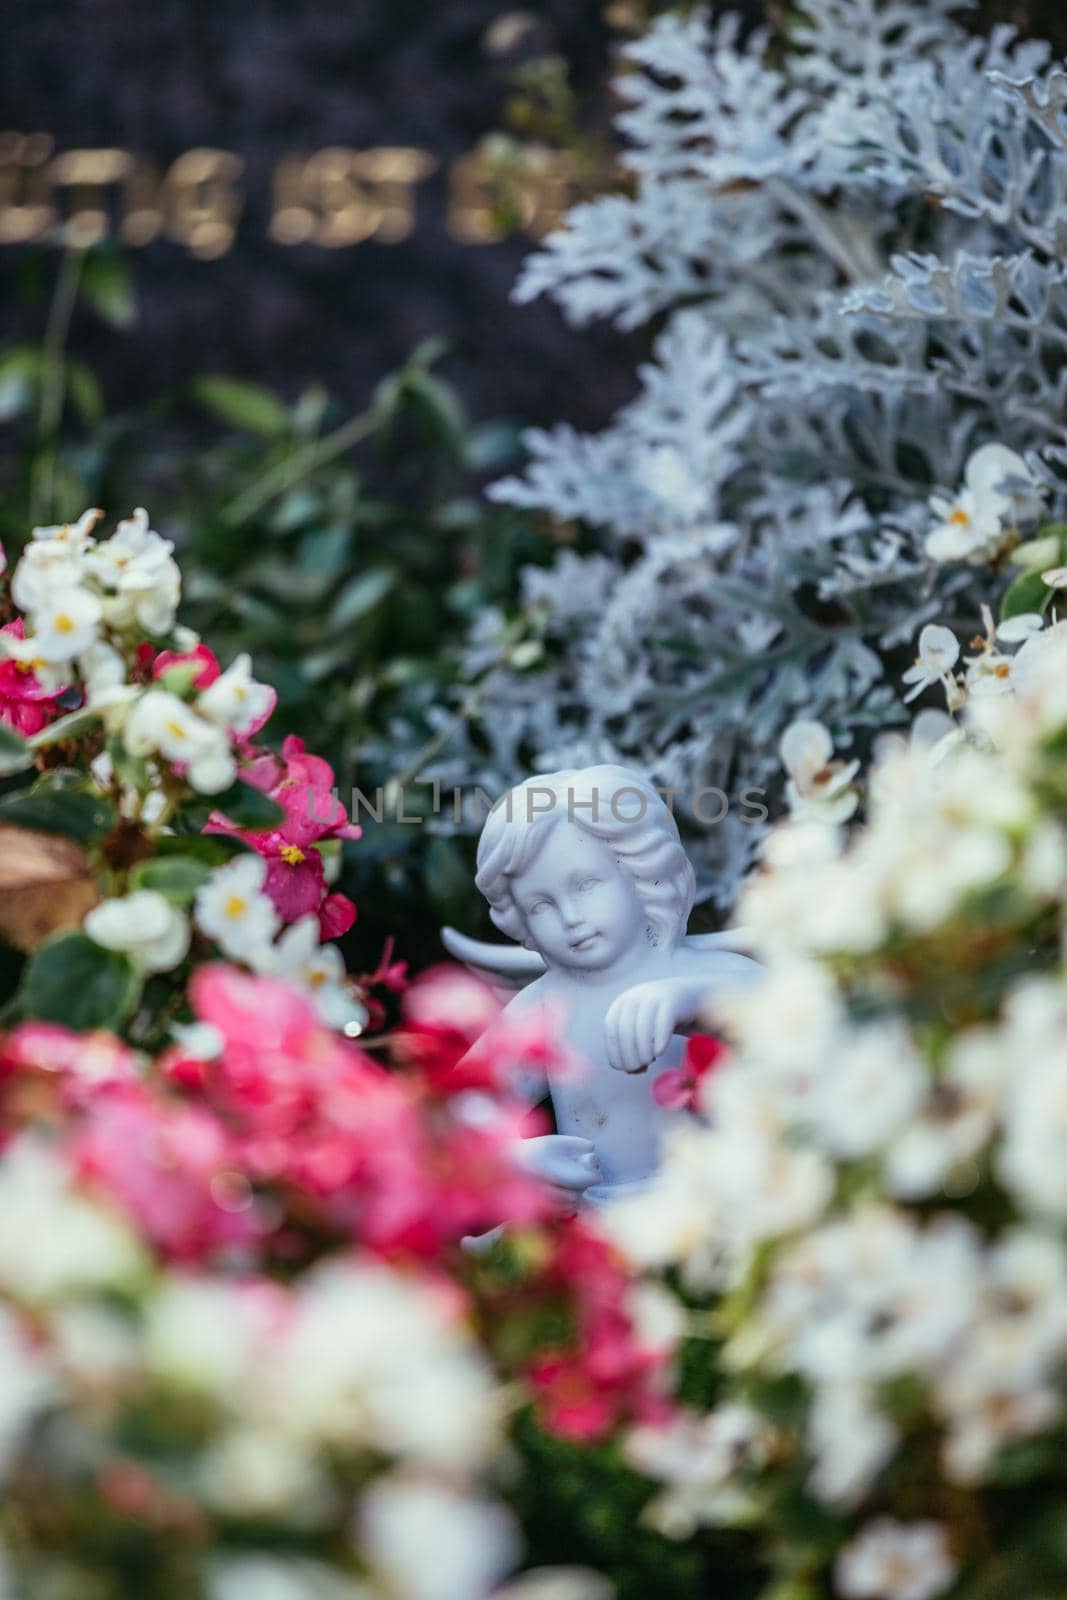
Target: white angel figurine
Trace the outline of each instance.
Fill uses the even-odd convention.
[[[660,1107],[651,1091],[656,1076],[682,1063],[685,1033],[699,1030],[716,993],[751,980],[761,970],[755,961],[726,947],[737,935],[686,936],[695,880],[670,809],[647,781],[620,766],[604,765],[531,777],[498,802],[487,819],[478,845],[476,883],[489,902],[493,922],[520,945],[498,947],[443,929],[448,952],[498,982],[528,985],[509,1001],[506,1014],[542,1006],[582,1065],[548,1082],[558,1133],[524,1141],[524,1160],[567,1195],[597,1202],[642,1185],[656,1170],[663,1130],[689,1113]]]

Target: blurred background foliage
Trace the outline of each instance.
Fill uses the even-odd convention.
[[[207,371],[145,406],[105,414],[94,369],[66,352],[66,330],[75,317],[92,315],[123,331],[135,318],[136,292],[128,262],[110,246],[84,253],[41,253],[32,266],[42,291],[43,338],[9,346],[0,356],[0,416],[8,437],[8,461],[0,491],[0,520],[10,561],[31,526],[70,519],[90,504],[120,515],[142,502],[178,549],[185,581],[182,619],[203,634],[224,662],[245,649],[281,698],[268,732],[275,742],[293,732],[332,762],[346,807],[357,788],[384,818],[376,823],[361,803],[365,839],[346,848],[344,888],[356,898],[361,918],[349,940],[365,966],[389,933],[414,965],[439,958],[438,923],[475,914],[466,846],[396,819],[414,811],[418,763],[395,770],[388,757],[390,723],[399,716],[423,733],[429,750],[437,737],[427,717],[449,680],[451,646],[482,607],[511,597],[518,565],[546,557],[552,541],[517,514],[482,500],[477,484],[515,458],[519,430],[508,422],[472,422],[454,384],[441,374],[448,353],[442,341],[427,341],[377,385],[354,416],[316,385],[288,405],[273,390],[229,374]]]

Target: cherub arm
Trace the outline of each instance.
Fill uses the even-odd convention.
[[[680,947],[677,974],[639,984],[621,994],[608,1009],[604,1024],[606,1049],[610,1065],[617,1070],[633,1073],[643,1071],[663,1053],[673,1035],[697,1032],[706,1026],[706,1013],[717,989],[738,987],[754,980],[763,971],[757,962],[734,951],[696,952],[684,945]]]

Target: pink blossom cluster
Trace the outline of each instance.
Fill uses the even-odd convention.
[[[310,913],[317,915],[323,940],[337,938],[349,930],[356,919],[356,905],[345,895],[327,890],[324,856],[318,847],[328,841],[360,838],[362,829],[350,823],[344,807],[333,791],[334,773],[327,760],[307,753],[303,739],[291,734],[283,742],[281,754],[247,743],[242,748],[241,778],[279,804],[284,816],[276,829],[253,832],[237,827],[218,812],[213,813],[203,832],[222,833],[240,838],[268,861],[264,889],[285,924],[291,923]]]
[[[175,1044],[144,1073],[132,1051],[103,1035],[83,1039],[54,1024],[24,1023],[7,1038],[1,1057],[9,1127],[20,1106],[38,1114],[40,1081],[50,1077],[71,1158],[80,1173],[123,1206],[163,1257],[209,1264],[237,1247],[266,1260],[306,1260],[324,1241],[357,1243],[387,1255],[439,1259],[466,1234],[487,1231],[501,1222],[536,1223],[550,1212],[545,1192],[511,1158],[525,1111],[505,1098],[483,1099],[470,1115],[462,1098],[438,1094],[432,1070],[393,1070],[321,1024],[308,1000],[286,984],[215,963],[196,970],[189,989],[194,1015],[220,1042],[211,1060]]]
[[[151,1063],[106,1032],[80,1035],[58,1025],[27,1021],[0,1040],[0,1124],[7,1139],[29,1128],[48,1131],[84,1189],[118,1208],[161,1262],[253,1279],[290,1274],[337,1250],[369,1253],[439,1281],[527,1382],[545,1426],[564,1437],[595,1438],[626,1421],[664,1416],[668,1352],[641,1339],[628,1301],[632,1285],[615,1250],[585,1222],[563,1216],[548,1190],[515,1160],[515,1143],[536,1124],[508,1087],[515,1066],[551,1061],[552,1042],[527,1027],[503,1042],[495,1059],[464,1060],[495,1002],[478,980],[441,969],[411,987],[403,1028],[394,1037],[388,1063],[322,1026],[306,998],[282,982],[216,963],[195,971],[189,995],[201,1041],[208,1030],[219,1046],[208,1059],[177,1043]],[[460,1242],[506,1225],[500,1249],[470,1253]],[[528,1330],[544,1327],[547,1312],[551,1326],[567,1330],[545,1348]]]
[[[307,753],[304,741],[293,734],[285,739],[280,754],[252,742],[271,716],[278,698],[272,689],[269,703],[237,745],[240,778],[276,802],[284,817],[275,829],[254,831],[240,828],[219,811],[213,812],[203,832],[239,837],[268,862],[264,890],[285,925],[315,913],[323,940],[336,938],[348,931],[356,920],[356,905],[345,895],[329,891],[321,845],[329,841],[360,838],[361,828],[350,823],[345,809],[334,793],[334,773],[327,760]],[[161,652],[151,661],[151,675],[157,679],[175,667],[194,667],[193,687],[203,691],[219,678],[222,669],[212,650],[201,642],[189,653]]]
[[[553,1235],[551,1252],[542,1273],[541,1292],[558,1294],[569,1307],[573,1324],[569,1344],[537,1353],[526,1372],[543,1424],[556,1435],[578,1441],[598,1438],[626,1422],[665,1423],[673,1413],[667,1384],[669,1350],[661,1341],[642,1337],[630,1306],[632,1282],[619,1255],[610,1243],[578,1217]]]

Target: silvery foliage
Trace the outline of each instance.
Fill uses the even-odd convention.
[[[565,426],[529,433],[526,472],[494,485],[492,497],[595,530],[595,554],[562,553],[552,570],[527,573],[523,601],[542,626],[546,654],[538,670],[491,669],[481,727],[467,747],[451,745],[452,764],[501,785],[533,767],[621,757],[686,797],[715,784],[735,799],[730,823],[706,828],[689,816],[705,886],[727,904],[758,838],[736,815],[742,790],[776,783],[778,737],[798,714],[824,720],[843,744],[899,715],[899,698],[883,662],[930,618],[966,617],[990,587],[969,568],[934,568],[922,552],[929,492],[958,484],[969,452],[990,438],[1020,450],[1060,496],[1059,471],[1067,456],[1067,75],[1049,67],[1047,46],[1019,42],[1007,27],[979,40],[961,30],[952,0],[807,0],[787,52],[770,59],[765,35],[743,38],[734,17],[665,14],[625,53],[619,122],[632,189],[574,207],[565,226],[528,261],[515,293],[521,302],[548,293],[573,324],[606,317],[625,330],[655,323],[651,360],[639,370],[639,392],[602,433],[586,437]],[[468,673],[486,672],[503,619],[486,617],[468,647]]]

